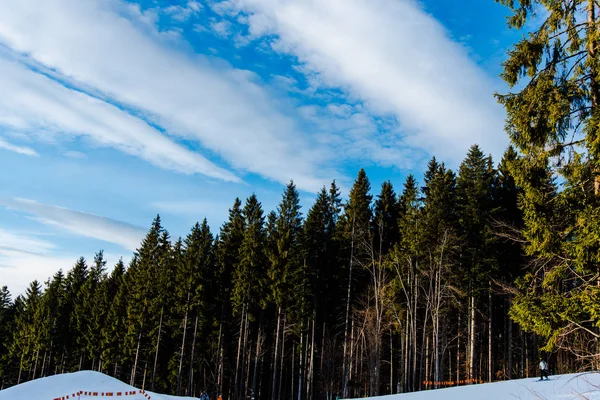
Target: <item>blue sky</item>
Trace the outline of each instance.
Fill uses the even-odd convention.
[[[0,0],[0,245],[0,284],[19,294],[32,279],[45,280],[60,268],[69,269],[79,255],[91,259],[96,250],[103,249],[112,265],[121,257],[128,259],[158,212],[173,237],[186,234],[194,222],[206,217],[217,232],[236,196],[243,199],[255,191],[267,211],[275,208],[285,184],[292,178],[300,190],[305,213],[315,198],[315,192],[335,179],[347,190],[360,167],[366,168],[376,195],[382,181],[390,179],[399,191],[407,173],[419,176],[432,154],[455,169],[471,144],[477,143],[498,159],[508,142],[503,130],[504,110],[494,101],[493,92],[506,90],[498,76],[506,50],[521,34],[505,28],[506,9],[492,0],[210,0],[199,1],[51,0]]]

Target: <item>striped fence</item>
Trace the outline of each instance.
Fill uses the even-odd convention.
[[[92,397],[112,397],[131,396],[139,394],[142,394],[146,399],[150,400],[152,398],[143,390],[135,390],[131,391],[108,392],[86,391],[80,391],[67,395],[59,397],[56,397],[52,400],[66,400],[79,399],[83,396]]]

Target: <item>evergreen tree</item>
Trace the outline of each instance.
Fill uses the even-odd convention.
[[[141,369],[141,361],[143,357],[145,367],[149,359],[150,348],[148,340],[148,333],[155,325],[157,316],[152,313],[157,296],[159,271],[161,259],[161,236],[164,230],[159,215],[154,220],[151,228],[143,240],[140,247],[136,253],[128,270],[127,279],[128,298],[127,305],[127,334],[126,338],[127,357],[133,361],[132,366],[130,384],[135,385],[137,376]]]
[[[231,301],[231,295],[233,283],[233,273],[236,270],[240,260],[240,250],[244,235],[245,223],[244,217],[242,211],[242,203],[237,197],[232,207],[229,211],[229,217],[226,223],[222,226],[217,243],[217,256],[219,268],[220,281],[216,293],[221,305],[221,320],[222,324],[221,329],[222,336],[220,354],[219,358],[220,364],[217,373],[217,388],[220,393],[228,393],[233,369],[232,362],[234,358],[233,350],[233,346],[225,346],[225,343],[230,343],[232,339],[234,329]]]
[[[85,258],[80,257],[72,269],[68,272],[66,280],[66,308],[70,310],[69,327],[69,338],[63,350],[67,353],[67,370],[75,369],[80,370],[82,367],[84,352],[84,333],[81,328],[85,326],[86,317],[84,304],[83,287],[88,277],[88,267]]]
[[[581,363],[591,360],[596,368],[600,365],[600,346],[590,349],[583,336],[595,342],[600,324],[600,308],[597,300],[600,289],[600,230],[597,222],[600,217],[600,114],[599,41],[598,28],[600,5],[595,0],[572,0],[517,2],[501,0],[512,11],[508,26],[517,29],[529,28],[528,22],[536,15],[543,15],[542,24],[513,46],[503,64],[503,79],[513,88],[525,79],[528,84],[512,93],[497,97],[507,110],[507,133],[521,155],[511,166],[517,185],[523,190],[519,200],[524,219],[523,236],[527,242],[525,249],[536,265],[523,285],[512,310],[512,316],[528,330],[546,339],[546,350],[563,348],[581,355]],[[560,187],[554,187],[553,181],[560,182]]]
[[[101,337],[102,356],[104,368],[116,378],[118,375],[118,368],[123,347],[122,340],[124,336],[127,304],[127,286],[124,284],[126,269],[122,259],[120,259],[114,268],[107,280],[106,289],[104,292],[104,304],[108,305],[108,310],[105,323],[101,331]]]
[[[463,239],[461,263],[466,273],[465,277],[469,285],[470,295],[478,296],[487,283],[487,272],[495,266],[494,261],[489,259],[490,221],[493,208],[492,198],[492,192],[494,177],[494,172],[491,166],[491,159],[485,156],[478,146],[474,145],[470,149],[465,160],[461,163],[457,183],[457,201],[459,222]]]
[[[9,346],[14,326],[14,309],[10,293],[7,286],[0,287],[0,388],[3,388],[4,384],[11,372],[11,365],[13,361],[9,355]]]
[[[393,245],[398,242],[399,237],[398,220],[399,215],[396,194],[390,181],[386,181],[382,185],[380,194],[375,202],[374,213],[374,235],[376,239],[375,248],[377,252],[381,253],[381,256],[387,254]]]
[[[371,229],[372,211],[371,207],[372,197],[370,193],[370,183],[365,171],[361,169],[350,191],[348,201],[344,208],[344,214],[340,226],[343,233],[344,244],[350,248],[346,250],[348,255],[348,272],[345,320],[344,349],[342,395],[346,396],[348,392],[348,383],[350,374],[349,361],[349,351],[348,344],[353,345],[350,343],[351,307],[352,299],[357,297],[352,293],[363,293],[367,282],[364,278],[363,268],[370,265],[372,252],[372,240]],[[357,271],[355,266],[363,267]]]
[[[101,329],[105,322],[105,315],[107,311],[107,306],[104,302],[105,297],[103,292],[104,286],[106,262],[102,250],[94,256],[94,263],[90,270],[86,281],[82,287],[82,315],[79,330],[82,335],[82,344],[85,348],[87,357],[93,360],[92,369],[100,366],[100,357],[102,350],[100,346],[101,340]]]

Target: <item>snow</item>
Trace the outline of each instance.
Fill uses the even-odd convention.
[[[531,399],[542,400],[600,400],[600,372],[552,376],[549,381],[539,381],[538,377],[532,378],[456,387],[402,394],[383,396],[370,399],[393,400],[507,400],[514,399],[527,400]]]
[[[111,398],[117,400],[121,399],[128,400],[194,400],[189,397],[180,397],[157,394],[147,391],[141,394],[140,390],[99,372],[89,371],[81,371],[74,373],[62,374],[38,379],[8,388],[0,392],[0,400],[52,400],[69,396],[69,400],[73,400],[73,394],[76,394],[75,399],[100,399],[103,394],[112,393]],[[116,395],[121,392],[121,396]],[[136,394],[128,394],[134,392]]]
[[[600,373],[593,373],[552,376],[550,380],[541,382],[536,378],[532,378],[499,382],[487,384],[472,385],[402,394],[377,397],[382,400],[502,400],[519,399],[523,400],[532,399],[555,400],[600,400]],[[98,372],[88,371],[75,372],[77,373],[64,374],[38,379],[0,391],[0,400],[52,400],[69,395],[69,400],[73,399],[72,394],[82,391],[81,400],[98,399],[102,393],[112,392],[115,400],[122,398],[126,400],[192,400],[188,398],[156,394],[150,392],[140,393],[139,389],[134,388],[118,380]],[[122,397],[116,397],[117,392],[127,393],[135,390],[135,394]],[[85,392],[97,393],[97,396],[86,395]]]

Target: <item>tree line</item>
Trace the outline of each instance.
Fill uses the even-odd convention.
[[[345,201],[336,183],[321,190],[313,206],[303,215],[294,183],[287,185],[278,208],[267,213],[255,195],[234,202],[227,220],[215,235],[205,221],[195,225],[185,238],[172,239],[157,217],[129,265],[119,262],[109,273],[101,251],[89,262],[81,257],[68,272],[59,271],[44,283],[33,281],[25,293],[13,299],[5,286],[0,289],[0,370],[2,388],[42,376],[84,369],[98,370],[145,389],[191,396],[202,390],[215,391],[227,399],[329,399],[405,392],[535,375],[541,354],[549,357],[555,373],[600,368],[600,104],[600,10],[596,0],[496,0],[510,8],[509,26],[518,30],[532,29],[508,51],[501,76],[514,91],[496,96],[507,112],[506,129],[512,143],[496,166],[476,145],[471,148],[456,173],[432,158],[421,180],[409,175],[400,189],[385,181],[374,197],[365,171],[361,169]]]
[[[101,371],[136,386],[171,394],[196,395],[202,390],[215,391],[230,399],[328,399],[404,392],[536,374],[539,338],[521,329],[508,315],[513,299],[512,282],[525,276],[526,257],[522,243],[511,236],[525,224],[517,203],[520,191],[507,165],[519,158],[510,147],[495,170],[492,158],[473,145],[456,174],[434,158],[429,163],[421,184],[412,176],[407,176],[399,195],[388,180],[374,198],[365,170],[360,170],[345,202],[335,181],[321,192],[304,217],[295,184],[288,183],[276,210],[266,213],[255,195],[233,202],[228,219],[215,237],[206,220],[196,224],[185,238],[172,239],[157,216],[128,266],[120,261],[109,273],[101,250],[90,262],[81,257],[68,272],[59,271],[43,284],[35,280],[14,302],[5,286],[0,292],[0,371],[4,387],[44,376],[84,369]],[[577,359],[561,352],[563,370],[581,367]]]

